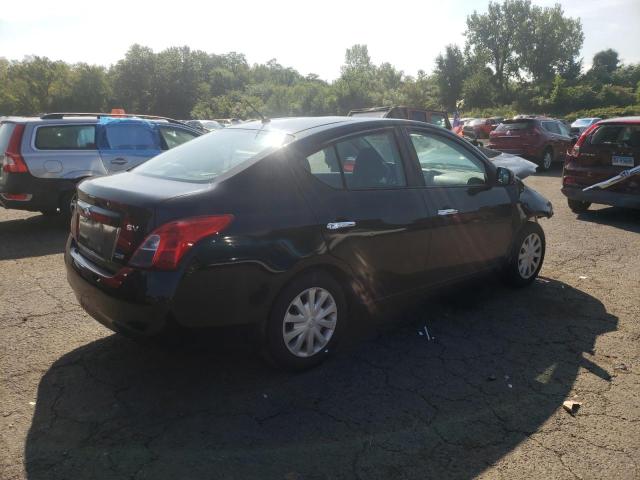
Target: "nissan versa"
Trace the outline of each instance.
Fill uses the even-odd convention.
[[[536,218],[552,216],[552,204],[518,180],[508,169],[494,167],[479,150],[445,129],[410,120],[334,117],[263,120],[218,130],[164,153],[125,173],[87,180],[80,184],[65,256],[68,278],[84,310],[109,328],[133,336],[155,335],[174,325],[191,328],[236,324],[254,324],[265,355],[281,368],[306,369],[321,361],[345,332],[353,304],[368,306],[406,294],[422,292],[484,272],[497,271],[514,286],[531,284],[541,268],[545,252],[545,235]]]

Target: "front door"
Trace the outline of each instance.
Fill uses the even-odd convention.
[[[430,282],[438,284],[489,268],[505,257],[511,245],[515,206],[506,187],[497,185],[493,178],[494,170],[490,165],[462,141],[431,131],[412,129],[407,132],[424,179],[424,186],[421,190],[428,211],[430,228],[432,232],[428,269]]]
[[[421,288],[424,284],[424,269],[428,253],[430,232],[426,227],[426,210],[419,189],[409,187],[403,158],[398,147],[399,138],[394,129],[384,129],[341,139],[302,159],[303,191],[321,229],[330,253],[347,263],[353,272],[357,283],[355,290],[364,296],[363,302]]]

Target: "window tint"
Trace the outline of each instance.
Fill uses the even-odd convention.
[[[306,158],[306,162],[303,162],[304,167],[316,178],[326,184],[334,188],[341,189],[343,188],[342,176],[338,160],[335,152],[335,148],[331,146],[315,153]]]
[[[155,131],[149,126],[142,124],[136,124],[124,122],[106,126],[106,138],[110,148],[116,150],[158,150],[159,146]]]
[[[564,136],[570,136],[570,134],[569,130],[563,123],[559,122],[557,124],[560,131],[560,134]]]
[[[513,121],[507,120],[497,126],[495,130],[497,132],[505,131],[510,130],[510,131],[527,130],[533,127],[534,123],[531,121]]]
[[[96,148],[95,139],[95,125],[58,125],[56,126],[42,126],[37,128],[36,132],[35,145],[37,149],[44,150],[83,150]]]
[[[161,136],[165,143],[168,149],[173,148],[197,137],[198,135],[179,128],[163,126],[159,128]]]
[[[486,183],[486,176],[484,166],[481,161],[476,158],[462,146],[453,141],[427,133],[411,132],[410,137],[418,158],[424,177],[426,186],[457,186],[478,185]]]
[[[593,145],[610,145],[630,147],[636,149],[640,149],[640,125],[603,125],[596,128],[595,132],[590,136],[590,143]]]
[[[418,121],[427,122],[427,119],[426,112],[416,111],[411,111],[410,115],[410,119],[413,120]]]
[[[336,144],[339,159],[343,167],[345,179],[348,188],[355,189],[388,188],[407,185],[401,160],[393,134],[389,132],[384,132],[350,138]]]
[[[431,115],[431,119],[430,123],[441,127],[446,127],[446,123],[444,115],[440,114],[432,113]]]
[[[199,137],[175,149],[169,150],[147,161],[136,168],[134,172],[162,178],[192,182],[210,182],[227,171],[257,156],[268,153],[290,142],[293,137],[282,132],[276,131],[268,131],[248,130],[237,128],[224,128]]]

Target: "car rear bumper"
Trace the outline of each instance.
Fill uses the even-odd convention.
[[[0,205],[5,208],[32,211],[54,210],[59,207],[61,196],[68,191],[72,191],[75,187],[75,181],[66,179],[47,179],[35,177],[29,173],[3,173],[0,183]],[[8,196],[17,194],[20,195],[25,194],[29,196],[26,200],[13,200]]]
[[[584,192],[581,187],[569,187],[565,186],[560,191],[569,199],[599,204],[629,208],[636,208],[640,209],[640,195],[616,192],[607,190],[594,189]]]
[[[114,331],[127,331],[143,336],[156,334],[172,324],[188,328],[193,328],[248,324],[256,324],[267,318],[274,296],[287,278],[279,276],[275,278],[259,266],[246,263],[219,265],[199,269],[185,268],[174,271],[159,271],[136,269],[125,267],[115,274],[107,272],[84,257],[76,247],[75,241],[70,235],[65,252],[65,261],[68,281],[81,305],[93,318]]]

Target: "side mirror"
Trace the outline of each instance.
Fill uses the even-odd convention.
[[[515,182],[515,176],[513,172],[507,168],[501,167],[497,167],[496,172],[496,180],[498,185],[509,185]]]

